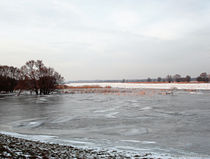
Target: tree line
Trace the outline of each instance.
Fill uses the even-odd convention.
[[[45,95],[49,94],[53,91],[55,90],[57,85],[63,82],[64,78],[57,72],[52,68],[50,67],[46,67],[41,60],[33,61],[35,60],[31,60],[27,62],[20,68],[15,67],[11,66],[0,66],[0,92],[7,93],[12,92],[15,90],[19,90],[19,94],[24,90],[29,90],[27,91],[35,92],[36,95],[40,94],[41,95]]]
[[[147,82],[169,82],[167,83],[176,82],[191,82],[192,80],[200,82],[210,82],[210,73],[209,75],[205,72],[201,73],[198,77],[194,78],[190,78],[192,77],[188,75],[184,77],[182,77],[182,76],[178,74],[172,75],[168,75],[164,78],[158,77],[157,79],[153,79],[149,78],[148,77]]]

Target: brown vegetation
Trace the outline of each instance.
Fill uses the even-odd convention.
[[[9,92],[13,92],[15,88],[15,86],[17,85],[19,78],[20,80],[19,73],[20,75],[20,70],[17,68],[10,66],[0,66],[0,92],[4,92],[8,93]]]
[[[91,85],[77,86],[71,86],[63,85],[60,85],[56,86],[56,89],[82,89],[95,88],[103,88],[103,87],[96,85]]]
[[[34,91],[37,95],[40,94],[44,94],[44,95],[48,94],[54,90],[58,84],[62,82],[63,81],[63,77],[52,68],[49,67],[49,68],[45,66],[42,62],[42,61],[38,60],[36,61],[32,60],[27,62],[26,63],[26,64],[19,69],[14,67],[4,66],[0,66],[0,92],[13,92],[16,88],[16,90],[20,90],[19,95],[22,90],[29,90],[32,92]]]

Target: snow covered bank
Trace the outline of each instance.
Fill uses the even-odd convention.
[[[110,158],[121,159],[125,158],[130,159],[182,159],[206,159],[209,157],[207,156],[194,154],[190,154],[182,156],[176,155],[167,154],[147,153],[137,153],[125,151],[118,151],[114,149],[107,150],[105,149],[92,149],[75,147],[70,145],[60,144],[55,143],[51,142],[50,143],[46,142],[43,142],[33,138],[30,141],[30,138],[26,139],[24,138],[28,135],[17,134],[17,133],[4,132],[0,132],[0,158],[82,158],[95,159],[95,158],[99,159]]]
[[[68,86],[82,86],[86,85],[86,86],[90,85],[94,85],[103,86],[101,87],[111,86],[113,88],[134,88],[151,89],[179,89],[184,90],[182,89],[193,90],[210,90],[210,83],[192,83],[186,84],[180,83],[70,83],[72,84],[68,84]]]

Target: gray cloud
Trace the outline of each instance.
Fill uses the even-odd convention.
[[[154,77],[177,73],[195,76],[204,71],[208,71],[210,66],[209,60],[210,56],[210,48],[209,44],[210,40],[210,1],[206,0],[199,1],[195,0],[122,0],[118,1],[108,0],[101,1],[93,0],[88,1],[76,0],[52,0],[40,1],[25,0],[17,1],[13,0],[9,1],[3,0],[0,3],[0,63],[3,64],[20,66],[26,61],[30,59],[41,59],[48,65],[54,67],[64,75],[67,80],[88,79],[110,79]]]

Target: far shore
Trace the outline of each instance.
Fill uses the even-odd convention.
[[[53,94],[55,93],[64,94],[62,93],[67,94],[88,93],[92,93],[117,94],[117,95],[122,94],[129,94],[127,93],[134,95],[151,95],[158,94],[165,95],[172,94],[176,91],[180,90],[181,91],[193,92],[204,91],[210,91],[210,83],[192,82],[188,83],[188,82],[169,83],[157,82],[153,82],[123,83],[113,83],[109,82],[111,83],[74,83],[58,85],[55,91],[51,93]],[[0,94],[5,95],[5,94],[10,95],[18,95],[18,90],[17,90],[12,93],[2,92]],[[26,95],[27,94],[33,94],[33,92],[28,91],[24,91]]]
[[[151,82],[127,83],[113,83],[109,82],[111,83],[74,83],[66,84],[66,88],[68,89],[75,88],[89,88],[93,87],[104,88],[133,88],[148,89],[152,89],[169,90],[176,90],[174,89],[181,90],[210,90],[210,83],[192,82],[183,82],[171,83],[155,82]]]

